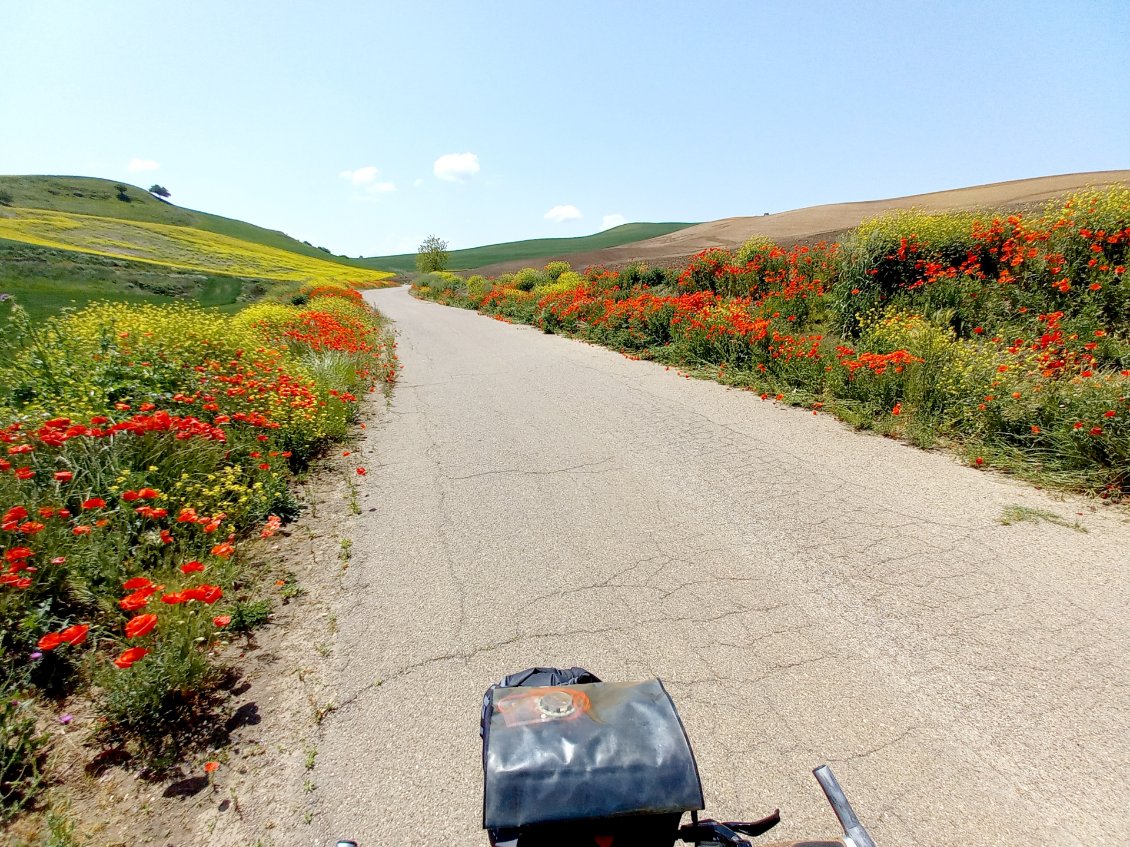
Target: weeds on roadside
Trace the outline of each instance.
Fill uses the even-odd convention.
[[[1089,532],[1079,521],[1070,521],[1055,513],[1048,510],[1039,509],[1018,505],[1010,505],[1003,509],[998,520],[1002,525],[1009,526],[1024,522],[1045,522],[1072,529],[1081,533]]]
[[[228,627],[244,631],[262,623],[270,609],[266,601],[228,599],[242,592],[247,565],[239,550],[247,535],[273,536],[299,506],[286,487],[293,469],[302,467],[354,422],[360,395],[395,378],[395,347],[378,316],[361,303],[359,293],[340,286],[309,288],[305,308],[261,303],[233,316],[189,308],[101,304],[33,326],[13,311],[2,341],[8,354],[0,359],[0,675],[0,731],[2,814],[17,808],[37,778],[39,742],[28,719],[28,702],[38,692],[60,695],[87,686],[96,694],[104,739],[166,763],[185,739],[171,728],[187,730],[210,712],[221,675],[214,650]],[[301,590],[291,581],[281,594],[289,600]]]

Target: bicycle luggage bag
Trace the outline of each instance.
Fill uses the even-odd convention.
[[[695,757],[675,708],[660,680],[630,684],[602,683],[533,686],[495,687],[487,692],[483,718],[484,768],[484,827],[491,830],[513,830],[546,824],[639,815],[676,815],[705,808]]]

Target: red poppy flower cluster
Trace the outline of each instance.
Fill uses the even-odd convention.
[[[8,410],[0,425],[0,595],[12,611],[24,606],[51,623],[28,640],[41,652],[94,649],[124,672],[157,650],[165,664],[178,649],[205,661],[216,634],[233,623],[224,607],[225,588],[244,566],[237,554],[237,533],[260,527],[263,538],[278,533],[283,520],[275,514],[262,523],[262,509],[282,490],[291,458],[307,459],[334,434],[324,422],[351,418],[349,407],[376,384],[396,379],[395,345],[357,293],[326,285],[306,292],[311,306],[294,314],[281,337],[266,339],[263,347],[219,355],[224,346],[203,340],[192,350],[172,339],[167,349],[154,333],[113,333],[93,357],[92,368],[111,362],[120,395],[93,415],[89,397],[60,397],[58,408],[89,410],[65,415]],[[339,351],[349,355],[359,377],[333,386],[314,380],[300,358],[304,351]],[[27,651],[0,656],[3,662],[28,662]],[[223,525],[226,537],[214,537]]]

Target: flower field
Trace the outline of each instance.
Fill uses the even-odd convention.
[[[191,227],[34,208],[4,208],[0,213],[0,238],[38,246],[112,257],[181,270],[274,280],[301,281],[324,280],[346,283],[361,277],[375,281],[390,278],[390,273],[366,270],[219,233]]]
[[[242,548],[249,537],[269,537],[298,509],[287,488],[288,479],[354,423],[361,396],[396,379],[396,349],[379,316],[363,303],[358,292],[337,283],[305,288],[301,306],[261,303],[231,315],[183,306],[100,304],[35,324],[14,310],[0,339],[0,752],[0,797],[5,815],[19,809],[36,787],[41,743],[33,703],[86,691],[94,700],[106,743],[139,745],[154,755],[166,755],[178,745],[177,727],[190,727],[218,674],[217,651],[231,631],[248,627],[250,573]]]
[[[899,213],[864,223],[838,243],[782,247],[756,238],[735,251],[716,249],[700,253],[679,271],[633,266],[614,271],[591,267],[579,275],[561,262],[490,280],[442,273],[422,276],[413,287],[416,295],[603,344],[634,356],[656,359],[756,391],[761,396],[831,412],[851,423],[929,446],[940,442],[954,447],[977,466],[993,465],[1047,484],[1118,499],[1130,492],[1130,283],[1126,271],[1130,246],[1130,188],[1083,192],[1036,213],[1005,215]]]

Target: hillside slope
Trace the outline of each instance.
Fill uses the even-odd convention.
[[[290,251],[191,227],[37,209],[0,208],[0,239],[59,250],[69,250],[165,266],[172,269],[271,280],[320,280],[359,281],[366,278],[379,279],[388,274],[346,265],[323,258],[310,257]]]
[[[690,223],[667,222],[663,223],[629,223],[591,235],[567,238],[548,238],[509,242],[451,251],[451,268],[458,270],[507,261],[528,263],[535,259],[549,260],[551,256],[564,253],[576,253],[603,249],[667,235],[695,225]],[[358,259],[355,264],[378,269],[402,272],[415,271],[416,253]]]
[[[12,208],[39,209],[193,228],[315,258],[348,264],[357,264],[356,260],[332,254],[293,238],[280,231],[267,229],[243,221],[181,207],[151,195],[145,188],[94,177],[39,175],[0,175],[0,191],[10,195]],[[122,200],[116,188],[120,184],[125,186],[127,200]]]
[[[1039,177],[887,199],[813,206],[764,216],[728,218],[696,225],[654,238],[599,250],[556,254],[550,258],[565,260],[577,267],[602,264],[617,265],[640,259],[654,265],[677,264],[687,257],[710,247],[732,248],[755,236],[763,236],[784,244],[833,238],[870,218],[899,209],[920,209],[925,211],[996,210],[1014,210],[1037,205],[1080,189],[1130,182],[1130,169]],[[520,269],[522,262],[509,261],[478,267],[474,271],[489,276]]]

